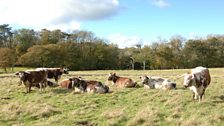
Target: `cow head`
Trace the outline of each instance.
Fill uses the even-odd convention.
[[[27,76],[31,73],[27,71],[20,71],[15,74],[18,75],[20,79],[20,83],[21,82],[23,81],[24,83],[27,79]]]
[[[195,75],[193,74],[185,73],[184,76],[184,80],[183,84],[185,88],[189,87],[193,85],[193,81],[195,80]]]
[[[69,78],[69,80],[72,84],[72,87],[79,87],[79,85],[80,79],[78,78]]]
[[[142,84],[147,84],[149,79],[145,74],[144,76],[142,76],[140,77]]]
[[[155,88],[155,85],[152,78],[145,75],[143,76],[142,76],[139,78],[143,81],[141,81],[144,86],[146,85],[150,88],[152,89]]]
[[[108,77],[108,81],[110,81],[114,80],[114,78],[116,75],[116,73],[112,73],[114,72],[110,73]]]
[[[67,68],[63,68],[63,73],[65,74],[69,74],[69,69]]]

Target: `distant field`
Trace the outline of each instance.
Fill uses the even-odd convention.
[[[178,76],[189,71],[189,69],[173,70],[158,70],[136,71],[131,70],[127,71],[116,70],[94,71],[73,71],[68,75],[63,75],[62,80],[74,76],[81,76],[85,79],[98,80],[109,85],[110,89],[113,92],[106,94],[86,94],[88,93],[79,94],[75,93],[71,90],[63,89],[59,87],[51,88],[46,88],[45,92],[41,92],[35,88],[31,88],[34,90],[29,94],[25,94],[25,89],[23,85],[19,86],[17,83],[19,79],[13,74],[0,74],[0,126],[47,126],[75,126],[73,125],[86,126],[94,125],[101,126],[138,126],[136,125],[150,126],[223,126],[224,122],[224,68],[209,69],[212,77],[211,85],[207,88],[204,101],[200,103],[197,101],[192,100],[192,93],[187,89],[183,89],[182,86],[183,78],[177,79]],[[177,90],[166,91],[151,89],[144,89],[140,83],[139,75],[159,76],[168,78],[177,82]],[[111,85],[107,80],[107,75],[111,72],[115,72],[119,75],[133,78],[140,86],[140,88],[119,89]]]

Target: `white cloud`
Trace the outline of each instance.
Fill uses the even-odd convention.
[[[132,47],[133,47],[138,44],[141,44],[142,46],[142,39],[140,37],[136,36],[129,36],[123,35],[119,33],[115,33],[117,34],[110,35],[108,38],[111,44],[112,43],[117,44],[119,48]]]
[[[0,24],[11,24],[28,27],[37,28],[59,27],[64,29],[69,28],[79,28],[82,21],[95,20],[105,19],[114,15],[119,11],[120,6],[118,0],[0,0],[0,13],[1,17]]]
[[[166,0],[153,0],[153,4],[158,7],[160,8],[164,8],[170,6],[170,2],[169,4]]]

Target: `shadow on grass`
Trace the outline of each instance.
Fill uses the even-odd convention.
[[[85,121],[81,121],[74,123],[78,126],[96,126],[96,124],[94,124],[84,120]]]
[[[213,103],[224,103],[224,95],[220,95],[220,96],[214,96],[213,98],[216,99],[216,100],[213,101]],[[217,99],[219,99],[217,100]]]
[[[6,100],[10,100],[12,98],[10,97],[1,97],[0,99]]]
[[[75,90],[69,89],[64,89],[60,88],[62,89],[52,89],[52,92],[57,94],[61,94],[70,93],[74,91]]]
[[[180,87],[176,88],[176,90],[190,90],[187,88],[183,87]]]

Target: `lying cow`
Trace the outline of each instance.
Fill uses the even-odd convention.
[[[115,74],[117,73],[110,73],[108,79],[108,81],[112,81],[112,84],[118,86],[116,87],[120,87],[124,88],[125,86],[125,88],[134,87],[138,84],[132,80],[132,79],[124,77],[120,77]]]
[[[44,90],[42,89],[46,87],[47,79],[47,71],[41,70],[38,71],[34,70],[31,70],[27,71],[20,71],[15,74],[18,75],[20,78],[20,83],[23,83],[24,84],[26,89],[26,93],[30,93],[31,91],[31,87],[34,86],[38,87],[39,85],[40,89],[40,90]]]
[[[87,84],[86,92],[87,90],[87,92],[96,93],[94,92],[99,93],[108,93],[109,91],[109,87],[106,85],[105,85],[98,81],[90,80],[85,80],[85,81]]]
[[[192,68],[191,73],[185,73],[184,76],[184,82],[183,84],[185,88],[189,87],[190,89],[191,91],[192,89],[193,95],[193,99],[197,99],[199,96],[199,103],[202,99],[203,94],[204,96],[205,91],[209,84],[210,84],[211,80],[210,74],[208,69],[204,67],[197,67],[193,69]]]
[[[64,68],[38,68],[35,70],[44,70],[48,72],[48,78],[51,78],[49,79],[54,78],[56,82],[57,83],[59,82],[57,81],[61,78],[62,74],[68,74],[68,69]]]
[[[165,89],[163,90],[170,89],[168,90],[172,89],[176,89],[176,83],[164,78],[156,77],[141,76],[140,79],[142,80],[142,84],[143,84],[145,88],[154,89]]]
[[[109,91],[109,87],[105,85],[104,85],[100,82],[99,81],[87,80],[83,80],[79,78],[71,78],[69,79],[64,80],[58,84],[60,85],[59,86],[70,89],[74,89],[82,92],[101,93],[108,93]]]

